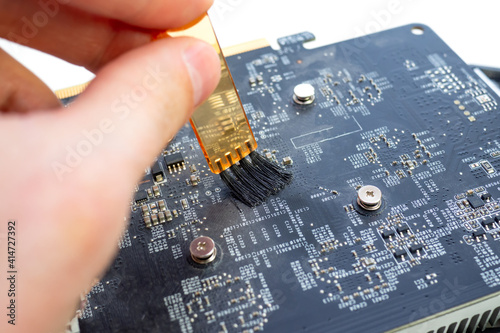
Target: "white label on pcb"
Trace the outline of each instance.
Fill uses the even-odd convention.
[[[254,233],[252,232],[254,231],[250,231],[249,233],[251,240],[253,244],[257,244],[257,240]]]
[[[241,235],[237,235],[237,237],[239,244],[241,248],[245,248],[246,246]]]
[[[274,223],[273,228],[275,233],[278,238],[281,237],[281,234],[279,230],[277,225],[275,224]]]
[[[270,237],[266,229],[264,228],[261,229],[261,230],[265,240],[268,241],[270,240]]]

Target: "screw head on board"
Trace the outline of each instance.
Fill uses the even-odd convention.
[[[372,185],[368,185],[361,187],[358,191],[357,203],[364,209],[372,211],[379,209],[381,205],[382,201],[382,194],[381,190],[377,187]]]
[[[192,259],[196,262],[200,264],[207,264],[211,262],[215,259],[216,255],[216,249],[214,241],[210,237],[204,236],[200,236],[192,241],[190,245],[190,251]]]

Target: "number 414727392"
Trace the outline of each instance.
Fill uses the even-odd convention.
[[[8,224],[7,237],[8,235],[8,257],[9,269],[11,270],[15,270],[16,268],[16,248],[15,250],[16,244],[16,222],[14,221],[9,221]]]

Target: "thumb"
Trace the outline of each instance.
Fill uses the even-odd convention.
[[[21,230],[26,246],[19,249],[24,269],[21,282],[24,288],[20,301],[28,318],[22,323],[37,331],[52,331],[67,320],[78,296],[96,277],[100,276],[117,250],[117,241],[124,228],[123,217],[128,215],[130,199],[135,185],[161,150],[187,120],[195,107],[203,101],[216,86],[220,73],[218,56],[210,45],[192,38],[172,38],[157,41],[126,53],[102,69],[92,83],[68,110],[32,114],[31,120],[13,133],[30,133],[19,138],[32,138],[25,144],[34,154],[29,165],[37,165],[36,169],[30,168],[16,173],[31,175],[25,185],[31,189],[25,199],[32,203],[29,211],[17,206],[10,208],[26,226]]]
[[[190,38],[163,39],[128,53],[100,72],[95,80],[72,109],[72,116],[67,120],[80,127],[99,128],[103,122],[113,128],[101,146],[97,147],[96,152],[105,154],[107,162],[126,162],[136,179],[137,171],[143,171],[144,167],[151,164],[152,160],[188,119],[195,107],[205,100],[215,87],[220,75],[219,60],[213,48],[203,42]],[[112,150],[112,156],[107,155]],[[114,157],[114,161],[108,159]]]

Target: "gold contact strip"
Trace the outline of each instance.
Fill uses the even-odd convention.
[[[259,39],[257,40],[256,40],[241,44],[228,47],[223,49],[223,53],[225,57],[236,55],[243,53],[248,52],[262,48],[268,47],[270,46],[269,42],[265,39]]]

